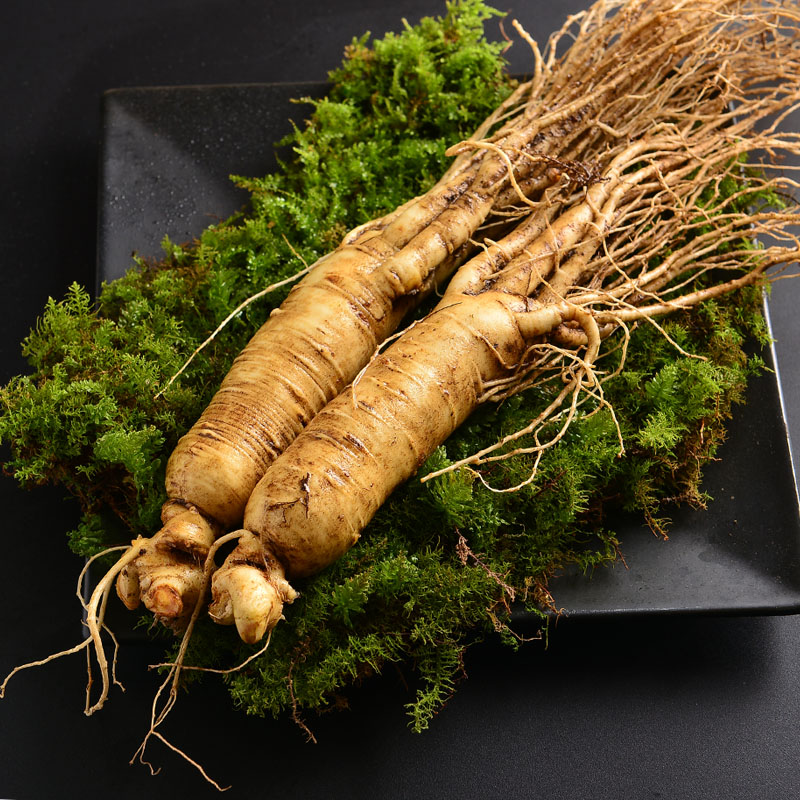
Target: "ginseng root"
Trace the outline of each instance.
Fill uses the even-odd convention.
[[[534,224],[545,225],[556,209],[556,194],[566,195],[597,178],[590,163],[605,151],[610,128],[605,118],[615,121],[614,137],[631,137],[645,129],[649,118],[639,112],[648,93],[703,40],[712,18],[660,0],[625,5],[619,2],[599,3],[583,16],[577,42],[556,59],[557,36],[542,55],[533,41],[535,73],[487,120],[473,139],[453,148],[454,164],[431,191],[381,220],[362,226],[347,237],[339,248],[319,261],[245,348],[197,424],[181,439],[168,464],[166,483],[168,501],[161,516],[166,528],[143,545],[146,554],[129,565],[117,583],[119,596],[130,609],[142,602],[164,623],[180,628],[190,610],[204,552],[191,532],[198,525],[218,533],[240,524],[250,493],[267,468],[321,408],[357,376],[379,344],[396,329],[407,312],[449,276],[479,240],[541,204],[547,191],[547,207]],[[185,547],[179,529],[188,525]],[[619,8],[630,24],[620,26]]]
[[[504,398],[536,382],[559,382],[552,401],[526,428],[453,466],[478,465],[523,452],[534,456],[533,479],[540,454],[559,440],[582,404],[603,405],[602,378],[594,366],[604,340],[628,321],[654,319],[765,279],[767,269],[797,260],[800,244],[791,229],[799,220],[797,211],[743,209],[744,188],[709,211],[708,196],[722,179],[740,180],[740,159],[746,153],[800,153],[800,138],[780,133],[766,122],[800,102],[800,52],[781,24],[781,13],[796,23],[797,13],[770,3],[768,11],[749,4],[747,15],[727,18],[651,92],[643,102],[654,111],[640,137],[609,144],[604,167],[592,184],[551,218],[538,206],[513,231],[463,266],[435,310],[372,360],[355,384],[328,404],[271,466],[253,490],[245,511],[243,541],[212,578],[211,617],[224,624],[235,624],[244,641],[255,642],[279,620],[286,579],[294,581],[324,569],[356,543],[363,529],[394,488],[413,475],[432,451],[484,400]],[[249,606],[249,591],[231,591],[245,570],[248,587],[258,574],[271,600],[264,612]],[[778,244],[758,250],[741,247],[742,239],[768,233]],[[795,185],[790,179],[763,177],[763,185],[783,191]],[[557,432],[542,442],[543,430],[558,418]],[[761,78],[778,73],[785,79],[776,85]],[[717,7],[721,4],[696,3],[692,9]]]

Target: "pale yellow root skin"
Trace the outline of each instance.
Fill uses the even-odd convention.
[[[244,528],[258,534],[264,545],[284,564],[289,579],[314,574],[343,555],[358,539],[361,531],[394,488],[415,473],[434,448],[448,437],[477,406],[485,384],[506,373],[510,366],[519,364],[533,338],[547,334],[565,319],[566,307],[542,306],[526,298],[490,291],[476,297],[464,296],[431,314],[377,358],[356,384],[330,403],[271,467],[253,492],[245,512]]]

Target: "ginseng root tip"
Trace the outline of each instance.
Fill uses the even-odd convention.
[[[241,639],[250,644],[260,641],[267,632],[273,629],[282,617],[284,603],[291,603],[298,595],[285,579],[282,567],[271,555],[265,552],[258,538],[249,533],[243,533],[237,546],[222,566],[214,574],[212,581],[212,602],[209,607],[209,614],[215,622],[225,625],[235,625]]]

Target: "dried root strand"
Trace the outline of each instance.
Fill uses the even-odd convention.
[[[86,608],[86,619],[85,623],[89,632],[89,638],[94,648],[95,657],[101,676],[101,693],[95,703],[87,707],[85,713],[90,715],[102,708],[108,696],[111,681],[108,663],[101,635],[107,599],[114,581],[119,573],[138,556],[138,548],[143,539],[139,536],[100,580],[93,591]]]
[[[105,611],[111,585],[111,579],[104,582],[98,593],[97,589],[88,604],[85,600],[84,583],[90,567],[95,561],[112,553],[124,550],[127,554],[131,551],[126,545],[106,549],[88,559],[79,574],[77,582],[76,594],[86,614],[85,624],[89,629],[89,636],[73,647],[52,654],[42,659],[19,665],[9,672],[0,686],[0,700],[4,697],[7,684],[13,676],[22,671],[33,667],[42,666],[54,660],[86,650],[87,656],[87,680],[85,714],[90,715],[104,703],[111,685],[118,685],[124,692],[124,687],[116,677],[116,663],[119,646],[115,636],[104,623]],[[90,645],[94,645],[96,655],[102,678],[102,690],[100,699],[93,706],[90,701],[91,688],[93,684],[90,653]],[[102,629],[111,636],[114,652],[110,669],[105,654],[101,636]],[[117,563],[130,561],[123,556]]]

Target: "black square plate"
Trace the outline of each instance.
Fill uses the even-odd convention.
[[[569,574],[554,579],[551,588],[557,605],[572,617],[664,613],[791,613],[800,610],[800,515],[778,377],[772,372],[752,382],[746,407],[737,407],[719,461],[707,467],[705,488],[715,500],[706,511],[675,509],[669,541],[656,538],[639,519],[620,518],[609,523],[621,536],[625,563],[589,575]],[[132,252],[157,257],[164,234],[178,243],[193,239],[215,218],[225,218],[248,199],[230,183],[229,174],[254,176],[267,173],[276,163],[273,143],[290,131],[290,119],[301,122],[309,108],[291,103],[293,98],[323,95],[325,83],[120,89],[107,92],[103,102],[98,268],[98,281],[109,281],[126,272]],[[767,353],[767,361],[774,364],[774,353]]]

